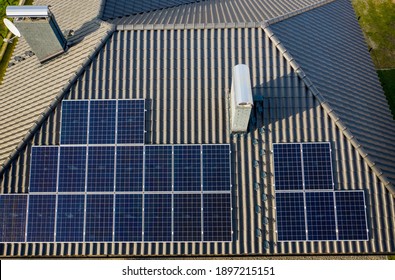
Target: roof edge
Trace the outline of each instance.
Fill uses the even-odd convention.
[[[82,63],[80,67],[74,72],[71,77],[66,83],[66,84],[59,92],[45,110],[38,118],[21,141],[4,161],[0,166],[0,178],[4,173],[5,171],[19,154],[20,152],[34,136],[41,127],[48,117],[62,100],[65,94],[69,91],[72,86],[77,80],[86,68],[93,60],[97,53],[99,52],[115,31],[115,26],[104,21],[99,21],[103,24],[107,25],[109,29],[106,33],[94,47],[92,51]]]
[[[220,23],[198,24],[192,24],[194,23],[188,24],[122,24],[116,25],[116,31],[123,31],[146,30],[175,30],[198,29],[218,29],[241,28],[258,28],[262,26],[262,22],[243,22],[241,23]]]
[[[289,63],[292,68],[298,76],[304,83],[306,86],[317,99],[324,110],[335,123],[340,130],[343,134],[354,147],[365,161],[374,173],[380,180],[391,194],[395,197],[395,187],[388,178],[377,165],[371,157],[365,150],[356,138],[352,133],[350,129],[346,127],[346,126],[328,102],[305,73],[301,67],[294,58],[288,51],[271,29],[269,22],[265,22],[261,26],[265,33],[272,42],[283,56]]]

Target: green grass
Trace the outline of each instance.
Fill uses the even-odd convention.
[[[388,103],[394,119],[395,119],[395,69],[391,69],[393,70],[378,70],[377,72],[384,90]]]
[[[371,49],[371,55],[377,69],[390,68],[395,68],[395,2],[392,0],[353,0],[352,2],[357,16],[360,17],[359,22],[365,36],[367,43]]]

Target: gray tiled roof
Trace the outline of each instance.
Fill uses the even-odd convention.
[[[339,102],[350,101],[338,95],[334,100],[327,96],[333,92],[326,91],[317,72],[335,69],[327,74],[333,86],[346,91],[347,86],[336,85],[337,77],[344,83],[344,74],[337,67],[338,61],[331,61],[319,47],[303,54],[293,44],[288,47],[286,30],[280,26],[313,13],[307,29],[316,30],[311,25],[326,20],[321,11],[334,18],[341,17],[349,39],[348,45],[359,50],[354,53],[348,48],[333,48],[332,52],[347,50],[352,58],[357,61],[361,74],[368,81],[360,80],[361,92],[372,107],[371,92],[382,93],[369,57],[364,49],[362,36],[351,7],[346,0],[335,5],[329,4],[313,9],[306,7],[289,15],[281,15],[271,20],[272,26],[256,22],[253,26],[192,26],[163,26],[144,24],[142,28],[135,26],[118,30],[112,33],[110,27],[94,19],[101,27],[74,47],[76,52],[89,56],[70,61],[70,54],[52,61],[54,68],[43,68],[43,73],[38,71],[39,65],[28,59],[16,66],[25,74],[16,78],[8,73],[5,80],[8,86],[0,89],[8,96],[8,106],[1,107],[13,123],[9,124],[3,118],[0,130],[6,132],[18,127],[18,119],[29,125],[35,123],[36,115],[43,113],[39,96],[44,95],[43,105],[51,103],[61,91],[65,99],[89,99],[144,98],[147,104],[146,123],[146,144],[231,143],[233,226],[234,240],[229,243],[82,243],[50,243],[0,244],[0,256],[85,256],[220,255],[239,254],[243,255],[326,254],[374,254],[395,252],[394,235],[395,229],[394,208],[395,200],[375,171],[361,155],[348,133],[338,122],[345,122]],[[335,188],[339,190],[365,190],[369,233],[369,241],[313,242],[277,242],[272,144],[284,142],[309,142],[326,141],[331,142]],[[0,186],[3,193],[26,193],[29,183],[30,152],[33,145],[59,145],[61,103],[53,102],[54,111],[45,111],[45,118],[31,139],[26,139],[11,163],[0,177]],[[229,92],[232,76],[232,66],[244,62],[250,69],[255,105],[252,113],[249,132],[245,134],[231,135],[228,125],[229,111]],[[27,97],[18,102],[19,94],[26,94],[27,89],[13,84],[26,76],[35,89],[34,104]],[[385,131],[380,125],[380,111],[384,109],[384,103],[380,101],[374,109],[374,118],[360,117],[370,126],[372,122]],[[51,77],[50,71],[59,71],[63,67],[76,67],[77,73],[70,78],[59,74]],[[11,143],[12,148],[22,141],[12,138],[0,143],[2,149]],[[50,80],[38,87],[33,81],[44,74]],[[78,47],[89,38],[93,40],[90,51]],[[354,131],[358,126],[356,121],[353,126],[347,125],[360,143],[366,145]],[[19,110],[21,106],[29,112],[13,117],[10,112]],[[28,48],[20,42],[16,51],[22,51]],[[298,63],[308,75],[309,80],[301,74]],[[316,63],[310,56],[310,52],[317,52]],[[63,1],[53,0],[53,9]],[[55,13],[61,22],[62,10]],[[309,65],[302,59],[305,54],[309,59]],[[351,85],[350,93],[355,91],[356,85]],[[308,35],[298,34],[307,41]],[[287,21],[273,24],[291,16]],[[355,106],[355,115],[361,114]],[[28,76],[31,67],[35,72]],[[395,155],[390,148],[388,155]],[[351,81],[357,77],[354,71]],[[377,166],[382,161],[377,157]],[[331,107],[337,114],[330,112]],[[330,1],[318,2],[324,4]],[[48,96],[42,94],[48,91]]]
[[[296,60],[345,125],[356,138],[371,158],[382,170],[391,182],[395,184],[395,123],[392,117],[388,104],[379,82],[376,72],[357,22],[350,1],[341,0],[271,26],[273,31]]]

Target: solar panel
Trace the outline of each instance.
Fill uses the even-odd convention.
[[[86,217],[85,240],[87,242],[112,242],[113,222],[113,203],[114,195],[100,195],[96,194],[94,195],[87,195],[86,210]]]
[[[87,192],[97,192],[114,191],[114,175],[115,151],[115,147],[111,146],[89,146],[88,153],[88,162],[87,185]]]
[[[89,131],[89,144],[115,144],[116,117],[116,100],[91,100],[90,103]]]
[[[27,195],[17,195],[13,194],[11,195],[0,195],[0,242],[24,242],[25,240],[26,217],[27,207]]]
[[[174,194],[174,241],[200,241],[202,238],[202,200],[201,194]]]
[[[143,168],[144,146],[118,146],[116,151],[117,155],[116,166],[116,191],[142,191],[143,185]]]
[[[201,189],[202,180],[201,176],[202,172],[201,167],[201,145],[184,145],[180,146],[176,145],[174,148],[174,191],[200,191]]]
[[[57,176],[58,154],[59,147],[55,146],[33,146],[31,156],[30,184],[29,191],[32,192],[56,192]]]
[[[335,191],[336,206],[337,220],[339,240],[368,240],[368,234],[366,214],[366,209],[363,191]]]
[[[56,242],[83,242],[84,220],[84,211],[85,195],[58,195],[57,211],[56,226]]]
[[[144,194],[144,241],[172,241],[172,194]]]
[[[308,236],[308,240],[337,240],[336,231],[336,222],[334,204],[334,192],[306,192],[306,212],[307,222]]]
[[[217,193],[213,194],[209,194],[205,193],[207,194],[203,194],[203,231],[204,241],[231,241],[231,198],[229,193],[227,194]]]
[[[85,192],[86,161],[86,155],[87,151],[86,147],[60,146],[59,172],[58,187],[58,192]]]
[[[144,185],[145,187],[145,191],[171,191],[172,187],[172,146],[168,145],[163,145],[159,146],[145,146],[145,181]]]
[[[333,189],[332,176],[331,154],[330,149],[330,143],[302,143],[303,157],[304,183],[306,190],[316,190]]]
[[[287,193],[276,193],[277,232],[279,241],[301,241],[306,240],[306,224],[304,204],[304,194],[301,192],[295,192]]]
[[[133,143],[144,143],[144,125],[145,117],[144,119],[145,111],[145,100],[118,100],[118,119],[117,142],[118,144]]]
[[[229,191],[231,186],[230,179],[230,147],[227,143],[223,145],[202,145],[203,173],[203,191]]]
[[[56,195],[30,195],[28,205],[28,214],[27,237],[27,242],[54,242],[55,211],[56,201]]]
[[[286,190],[299,190],[303,189],[303,177],[301,157],[301,147],[299,143],[289,143],[285,144],[274,144],[273,146],[275,178],[275,191]]]
[[[66,100],[62,102],[62,118],[61,123],[60,144],[87,144],[88,128],[88,115],[89,101],[68,101]]]
[[[121,242],[142,241],[142,203],[143,201],[142,194],[116,194],[115,215],[115,231],[114,242]]]

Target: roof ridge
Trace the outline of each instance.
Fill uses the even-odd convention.
[[[65,85],[53,99],[46,109],[41,114],[28,131],[17,146],[4,161],[0,166],[0,177],[2,176],[5,170],[12,162],[18,155],[22,149],[26,146],[27,142],[31,139],[40,128],[47,118],[61,101],[66,93],[67,93],[86,68],[92,61],[96,55],[102,48],[115,31],[115,26],[107,22],[97,19],[100,24],[106,25],[110,28],[95,46],[86,58],[81,64],[79,68],[75,71]]]
[[[283,57],[287,60],[292,68],[298,76],[304,83],[306,86],[317,99],[324,110],[333,121],[347,139],[353,146],[358,152],[374,173],[380,180],[392,195],[395,196],[395,187],[388,178],[376,164],[369,154],[365,150],[356,138],[352,133],[350,129],[346,127],[346,126],[325,98],[315,86],[313,83],[293,57],[288,51],[271,29],[268,22],[264,22],[261,27],[269,38],[279,51]]]

